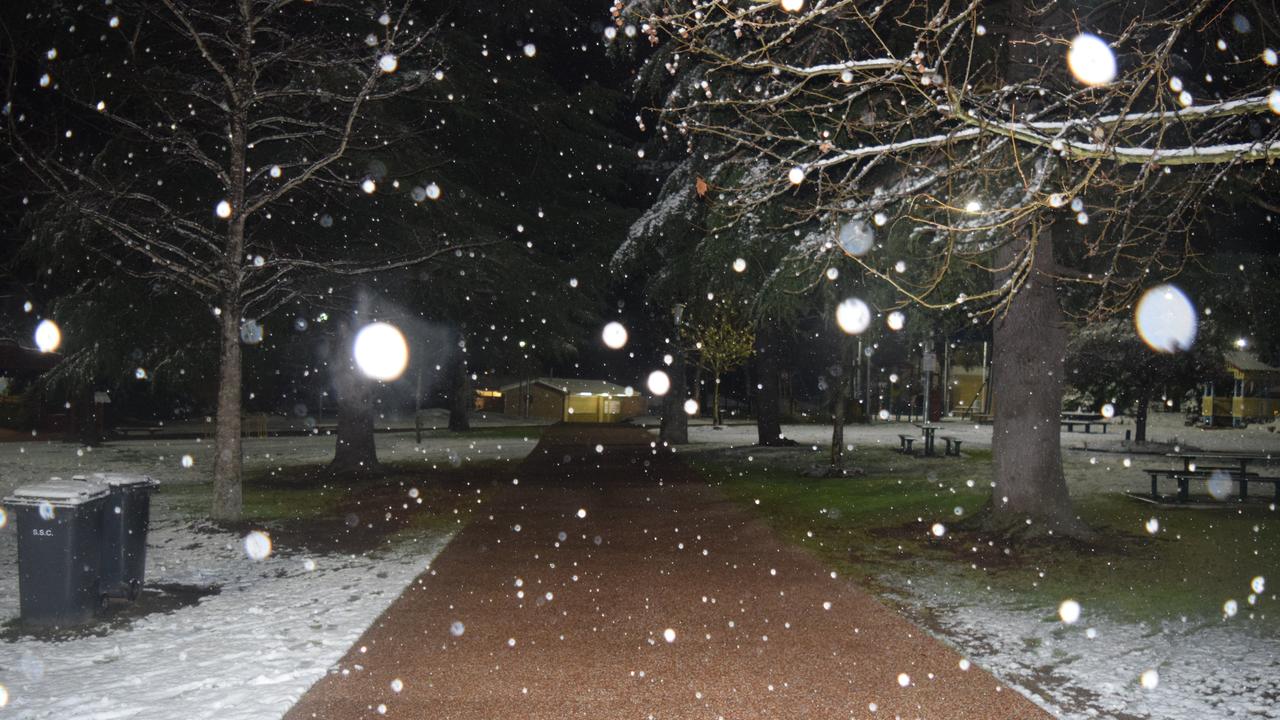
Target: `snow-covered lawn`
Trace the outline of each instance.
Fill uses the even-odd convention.
[[[1274,634],[1275,623],[1257,623],[1250,615],[1273,611],[1274,591],[1256,609],[1245,604],[1235,618],[1153,624],[1124,622],[1086,612],[1074,625],[1063,624],[1054,612],[1017,606],[998,593],[975,590],[967,583],[956,584],[936,575],[918,574],[896,579],[895,598],[906,605],[909,614],[993,674],[1060,718],[1128,718],[1147,720],[1203,720],[1209,718],[1280,718],[1276,680],[1280,675],[1280,642]],[[1224,595],[1239,595],[1242,588],[1223,588]]]
[[[261,561],[247,556],[243,535],[214,528],[191,513],[190,494],[165,490],[207,480],[212,454],[207,441],[162,439],[115,442],[94,450],[35,438],[32,442],[0,444],[0,496],[20,485],[51,476],[102,471],[147,473],[163,484],[154,498],[146,578],[149,587],[205,588],[184,604],[176,602],[150,613],[118,618],[79,635],[37,638],[13,629],[0,638],[0,686],[8,700],[3,717],[103,720],[118,718],[278,718],[341,657],[365,628],[428,566],[450,537],[451,530],[404,530],[373,552],[355,555],[280,548]],[[378,434],[380,456],[385,460],[421,459],[425,469],[480,460],[518,460],[530,451],[537,437],[428,437],[420,448],[408,434]],[[332,437],[247,439],[245,449],[250,470],[322,462],[332,456]],[[0,529],[0,623],[16,618],[19,611],[14,523]],[[192,467],[183,468],[182,456],[192,457]]]

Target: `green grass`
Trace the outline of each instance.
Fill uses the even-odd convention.
[[[1153,508],[1117,493],[1095,494],[1076,499],[1076,511],[1098,534],[1091,546],[1053,542],[1010,547],[1007,554],[999,541],[988,547],[988,538],[957,523],[982,508],[988,499],[991,476],[990,452],[974,451],[962,459],[906,459],[888,449],[859,450],[846,465],[866,470],[865,477],[810,479],[798,476],[797,465],[710,456],[700,458],[700,467],[729,497],[759,513],[784,538],[810,549],[840,573],[863,579],[873,590],[885,575],[944,574],[975,597],[988,587],[1016,606],[1055,608],[1064,598],[1074,598],[1087,607],[1123,621],[1215,621],[1221,618],[1223,602],[1235,598],[1242,614],[1249,614],[1250,581],[1261,574],[1271,585],[1259,609],[1269,623],[1280,625],[1280,614],[1268,609],[1280,580],[1280,517],[1265,504],[1207,510]],[[944,539],[933,538],[929,530],[938,521],[949,527]],[[1145,522],[1154,516],[1162,527],[1154,536],[1146,531]]]
[[[499,461],[466,463],[458,467],[430,468],[417,461],[383,462],[381,473],[373,477],[335,480],[322,473],[324,465],[300,465],[247,472],[243,485],[243,509],[241,525],[286,528],[305,536],[310,528],[325,528],[349,514],[382,515],[387,508],[413,511],[405,513],[406,523],[387,531],[399,536],[432,532],[465,524],[473,511],[487,501],[495,484],[509,473],[509,463]],[[165,485],[163,489],[169,503],[180,513],[194,517],[206,517],[212,501],[211,483]],[[417,497],[409,496],[412,488]]]

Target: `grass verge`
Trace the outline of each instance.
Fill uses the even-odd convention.
[[[847,464],[865,471],[862,476],[828,479],[803,479],[794,453],[774,455],[761,451],[706,454],[690,460],[731,498],[761,515],[782,537],[811,550],[839,572],[859,578],[875,591],[885,579],[941,574],[955,580],[950,586],[972,597],[992,591],[1013,605],[1046,608],[1050,617],[1064,598],[1074,598],[1089,609],[1126,622],[1206,622],[1222,620],[1225,602],[1235,599],[1240,615],[1280,627],[1280,614],[1270,612],[1280,581],[1280,518],[1270,504],[1228,505],[1213,510],[1157,509],[1117,493],[1096,493],[1075,498],[1077,512],[1097,533],[1097,542],[1087,547],[1054,542],[1010,547],[995,538],[964,530],[962,522],[990,499],[991,461],[989,452],[969,452],[965,458],[920,459],[904,457],[886,448],[858,449]],[[1261,576],[1271,586],[1263,593],[1253,593],[1251,582]],[[1155,533],[1147,532],[1148,521],[1154,518],[1160,525]],[[941,537],[933,533],[935,523],[943,525]]]

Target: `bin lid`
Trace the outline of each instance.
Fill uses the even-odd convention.
[[[63,480],[56,477],[49,480],[30,484],[17,488],[4,502],[11,505],[36,505],[44,502],[64,506],[75,506],[95,500],[108,494],[108,488],[101,484],[72,480]]]
[[[112,487],[128,487],[143,486],[154,487],[158,486],[159,482],[145,475],[124,473],[105,472],[101,473],[93,473],[87,476],[81,475],[73,476],[73,480],[86,481],[100,483]]]

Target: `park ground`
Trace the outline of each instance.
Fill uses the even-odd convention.
[[[1156,455],[1125,447],[1115,427],[1109,435],[1063,434],[1068,480],[1080,513],[1100,534],[1096,545],[1004,548],[967,529],[964,522],[989,496],[990,427],[950,421],[947,433],[964,438],[965,458],[917,459],[893,453],[902,424],[848,427],[850,478],[812,479],[802,471],[826,462],[830,429],[816,424],[784,428],[801,445],[788,449],[754,449],[754,426],[732,424],[720,430],[697,424],[677,454],[728,498],[772,527],[775,533],[857,583],[1044,708],[1061,717],[1178,718],[1207,717],[1280,717],[1274,679],[1280,672],[1274,587],[1280,582],[1280,545],[1273,502],[1192,511],[1146,505],[1119,493],[1146,487],[1139,468],[1168,462],[1157,453],[1176,447],[1280,452],[1280,439],[1266,426],[1217,431],[1184,427],[1176,415],[1156,415],[1151,430]],[[390,471],[369,484],[327,487],[310,473],[333,452],[331,436],[247,439],[246,521],[231,527],[200,520],[207,502],[211,449],[204,440],[156,438],[112,443],[92,450],[36,438],[0,445],[0,492],[41,477],[99,470],[145,472],[160,480],[148,560],[149,593],[136,609],[122,609],[95,629],[71,635],[35,636],[9,623],[0,635],[0,676],[11,717],[164,717],[177,706],[189,717],[278,717],[338,664],[359,636],[414,581],[431,583],[431,562],[451,538],[484,512],[537,441],[543,428],[482,426],[469,433],[429,432],[419,445],[410,431],[379,433],[379,452]],[[17,617],[15,542],[12,526],[0,530],[0,620]],[[253,529],[270,534],[275,551],[263,561],[247,558],[242,538]],[[1058,620],[1058,605],[1068,597],[1081,603],[1081,619],[1070,626]],[[1154,669],[1159,684],[1144,690],[1138,677]],[[1239,610],[1229,617],[1224,608],[1231,599]],[[1263,593],[1249,586],[1263,577]]]

